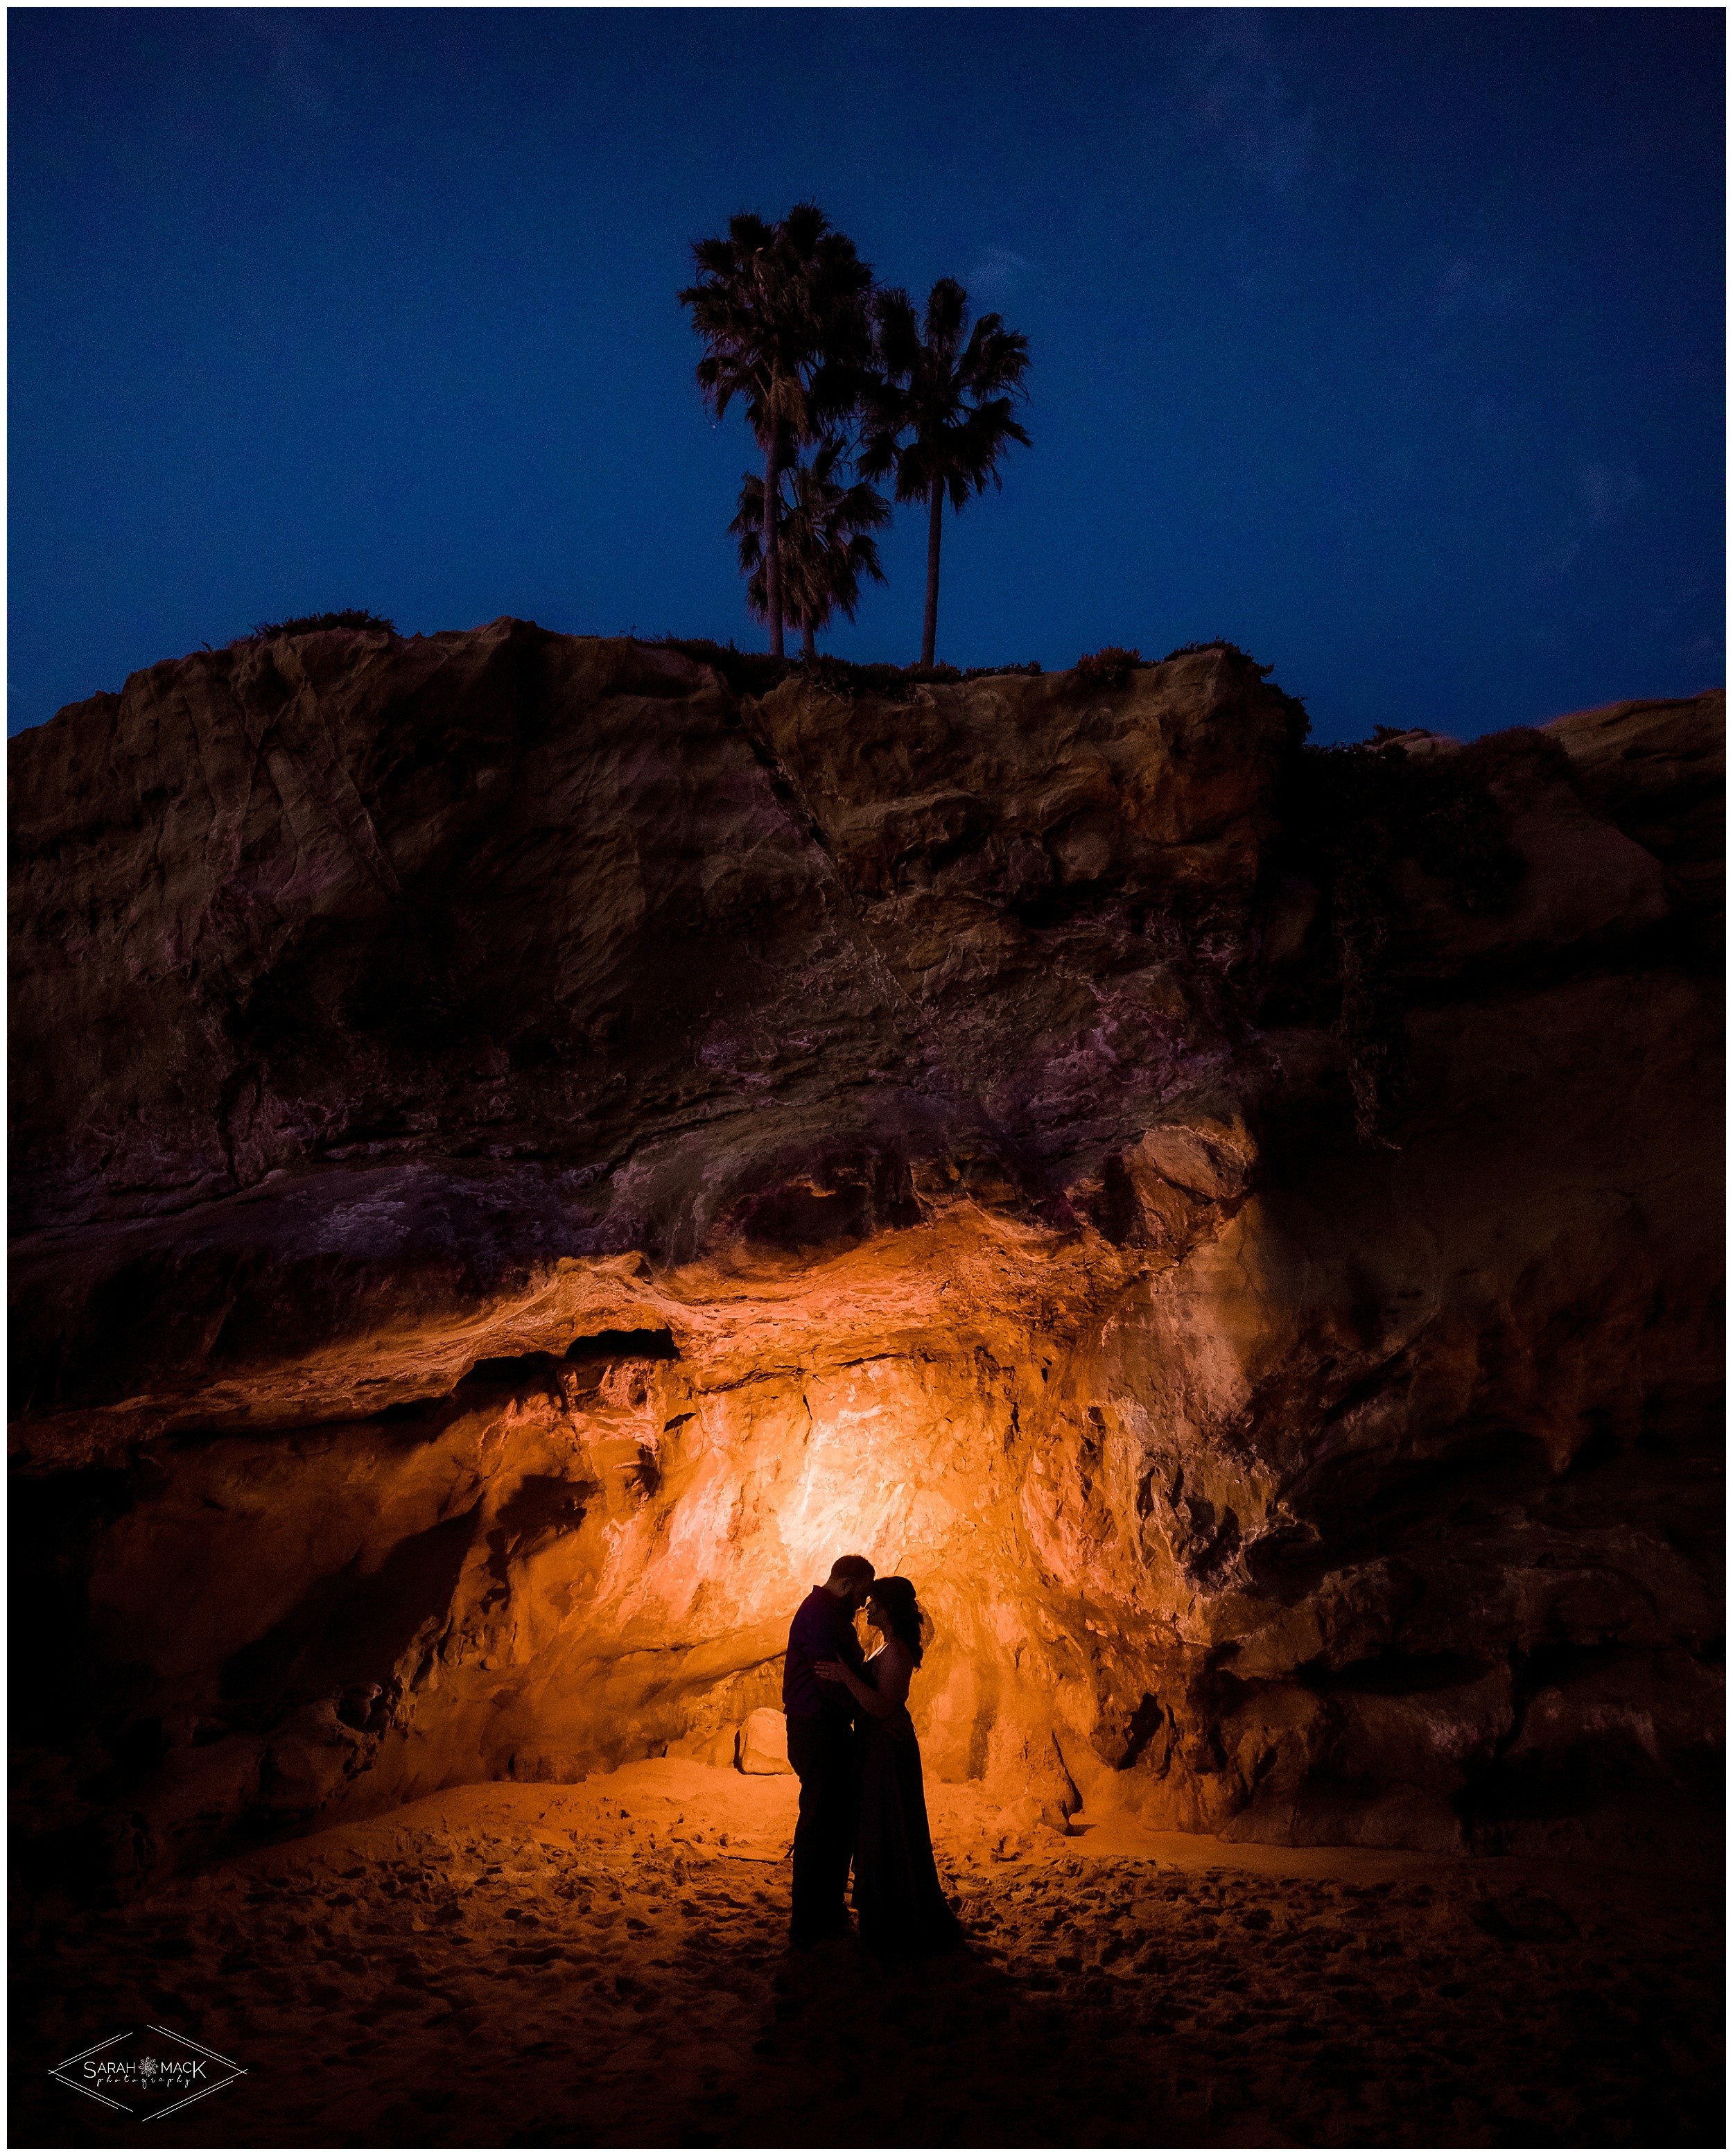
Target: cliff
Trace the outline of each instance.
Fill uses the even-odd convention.
[[[1476,1848],[1583,1846],[1702,1801],[1720,1743],[1719,1188],[1721,699],[1620,706],[1473,749],[1413,734],[1346,759],[1300,750],[1295,706],[1227,646],[1184,654],[1113,686],[1064,674],[858,696],[792,681],[755,699],[676,651],[503,622],[423,640],[327,631],[165,663],[12,743],[13,1506],[49,1649],[19,1703],[28,1823],[119,1885],[219,1844],[489,1774],[561,1778],[664,1748],[713,1753],[775,1686],[788,1611],[843,1547],[915,1578],[936,1628],[916,1704],[930,1772],[985,1781],[1059,1821],[1085,1790],[1169,1824],[1266,1839]]]

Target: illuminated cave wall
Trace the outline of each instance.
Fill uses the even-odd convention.
[[[500,1775],[558,1779],[663,1750],[724,1758],[746,1712],[779,1700],[780,1655],[792,1608],[845,1548],[915,1578],[936,1628],[917,1702],[931,1771],[1036,1796],[1056,1820],[1078,1799],[1053,1739],[1058,1686],[1085,1729],[1095,1715],[1085,1679],[1037,1578],[1020,1501],[1032,1444],[1048,1429],[1077,1322],[1126,1270],[1110,1247],[1100,1250],[1105,1285],[1053,1237],[953,1220],[833,1257],[736,1272],[721,1308],[682,1303],[718,1284],[691,1277],[643,1282],[638,1325],[580,1337],[573,1352],[485,1362],[449,1396],[364,1421],[156,1442],[131,1504],[97,1542],[89,1578],[97,1658],[114,1668],[141,1656],[148,1669],[130,1711],[164,1731],[167,1754],[146,1779],[153,1844],[192,1848],[250,1814],[290,1825],[332,1805],[377,1806],[453,1782]],[[1063,1288],[1074,1315],[1042,1306]],[[747,1342],[734,1327],[753,1302]]]
[[[1314,889],[1281,846],[1277,806],[1292,714],[1244,664],[1218,650],[1104,688],[1047,676],[846,706],[794,690],[743,706],[687,661],[500,624],[461,639],[304,639],[137,676],[120,707],[64,714],[15,772],[15,1039],[22,1034],[13,1246],[15,1561],[44,1638],[18,1705],[25,1835],[122,1888],[230,1843],[479,1777],[562,1778],[664,1749],[717,1758],[750,1709],[774,1702],[791,1609],[843,1548],[915,1578],[936,1627],[914,1702],[929,1768],[1060,1820],[1084,1796],[1231,1837],[1446,1848],[1580,1847],[1710,1799],[1720,1734],[1717,1009],[1719,716],[1715,701],[1602,714],[1557,729],[1580,775],[1518,760],[1497,795],[1527,875],[1499,917],[1463,918],[1412,868],[1399,894],[1413,1079],[1398,1125],[1371,1146],[1352,1134]],[[153,758],[192,756],[220,814],[145,808]],[[413,991],[379,1002],[383,949]],[[90,749],[115,729],[137,766]]]

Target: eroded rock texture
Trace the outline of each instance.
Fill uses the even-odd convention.
[[[1705,1793],[1720,1743],[1720,698],[1623,706],[1566,720],[1474,765],[1513,870],[1495,906],[1468,904],[1422,845],[1385,862],[1377,993],[1407,1040],[1407,1082],[1372,1137],[1356,1135],[1340,1014],[1343,899],[1298,824],[1296,707],[1223,646],[1094,687],[1074,675],[992,678],[882,701],[790,683],[756,701],[674,652],[501,623],[423,640],[327,632],[160,665],[13,742],[13,1518],[42,1647],[14,1709],[41,1851],[121,1886],[254,1835],[484,1777],[565,1778],[668,1748],[717,1758],[777,1686],[788,1613],[844,1547],[917,1580],[936,1629],[915,1700],[929,1768],[1060,1820],[1083,1794],[1245,1838],[1459,1848],[1559,1846],[1676,1820]],[[1377,752],[1418,768],[1468,752],[1411,734]]]

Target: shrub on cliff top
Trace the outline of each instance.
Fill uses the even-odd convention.
[[[1138,649],[1110,646],[1080,657],[1074,670],[1081,679],[1092,683],[1116,687],[1123,685],[1134,670],[1151,666],[1159,662],[1145,659]],[[1160,662],[1164,665],[1180,658],[1217,650],[1243,661],[1262,679],[1267,679],[1273,671],[1273,664],[1258,662],[1248,652],[1231,640],[1219,637],[1177,646]]]
[[[392,620],[365,609],[343,609],[254,624],[249,634],[256,639],[300,634],[331,629],[381,631],[395,636],[400,634]]]
[[[1038,661],[960,669],[942,663],[929,667],[876,662],[852,662],[824,654],[812,660],[777,659],[765,654],[740,651],[731,641],[726,646],[709,639],[684,639],[669,635],[634,640],[674,651],[715,668],[734,693],[761,696],[788,680],[804,680],[842,696],[877,696],[893,701],[905,701],[915,688],[925,685],[941,685],[1000,675],[1038,676],[1043,671]]]
[[[1179,658],[1214,650],[1220,650],[1243,660],[1254,668],[1260,678],[1267,678],[1273,670],[1273,664],[1259,663],[1251,654],[1230,639],[1217,637],[1207,640],[1191,642],[1177,648],[1166,654],[1164,664]]]
[[[1241,661],[1261,680],[1267,681],[1274,669],[1271,664],[1259,662],[1241,647],[1228,639],[1218,638],[1179,646],[1160,662],[1145,659],[1136,648],[1109,646],[1080,657],[1073,670],[1079,680],[1088,685],[1116,689],[1126,685],[1133,671],[1197,654],[1219,651]],[[1303,699],[1288,694],[1271,683],[1271,690],[1287,712],[1290,747],[1298,748],[1310,735],[1310,721]]]
[[[1133,671],[1145,664],[1140,650],[1135,648],[1109,646],[1079,657],[1074,670],[1079,680],[1092,685],[1116,688],[1125,685]]]

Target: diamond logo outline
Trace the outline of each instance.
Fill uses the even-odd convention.
[[[174,2101],[151,2112],[142,2113],[113,2095],[79,2080],[69,2078],[65,2070],[93,2058],[140,2033],[131,2028],[110,2035],[63,2060],[49,2070],[49,2076],[66,2088],[90,2097],[104,2106],[146,2123],[162,2119],[247,2076],[249,2070],[203,2045],[162,2025],[146,2023],[144,2028],[227,2070],[223,2078],[212,2081],[187,2094],[177,2094]]]

